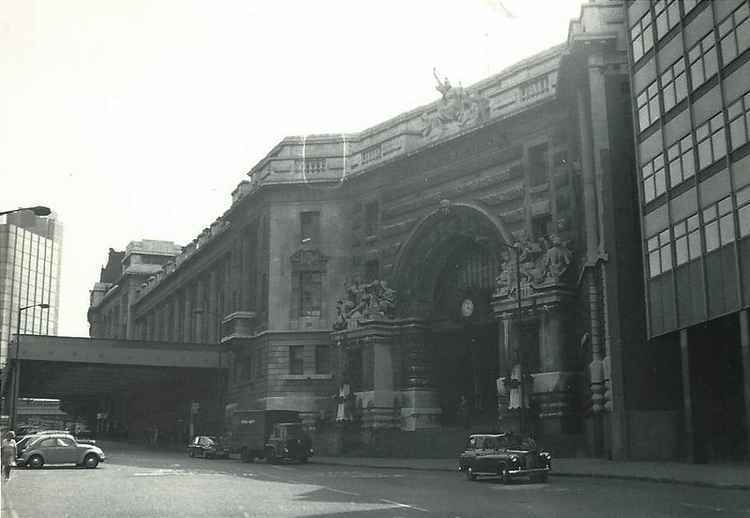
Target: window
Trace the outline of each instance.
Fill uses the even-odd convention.
[[[365,207],[365,231],[367,236],[372,236],[376,235],[378,228],[379,207],[377,201],[373,201],[368,203]]]
[[[713,31],[708,34],[688,52],[690,67],[690,74],[692,85],[692,89],[695,90],[718,72],[718,63],[716,54],[715,37]]]
[[[696,137],[698,149],[699,169],[705,168],[726,155],[726,141],[723,117],[723,114],[720,112],[711,119],[696,129]]]
[[[664,273],[672,269],[672,262],[670,240],[669,229],[661,232],[647,241],[647,245],[649,260],[649,265],[650,277],[654,277],[662,273]]]
[[[692,136],[688,134],[669,148],[668,147],[667,154],[669,165],[670,187],[674,187],[690,177],[694,176],[695,170],[695,164],[693,152]]]
[[[661,78],[662,92],[665,112],[670,110],[687,96],[687,80],[685,72],[685,62],[684,58],[680,58],[662,74]]]
[[[750,186],[749,186],[737,192],[736,199],[739,224],[739,233],[740,237],[745,237],[750,235]]]
[[[289,346],[289,374],[294,374],[299,375],[304,374],[304,346]]]
[[[315,355],[316,374],[330,374],[330,347],[327,345],[317,345]]]
[[[644,188],[644,200],[646,204],[658,196],[666,192],[666,182],[664,164],[664,158],[663,153],[659,155],[642,167],[642,176]]]
[[[674,0],[667,2],[667,0],[658,0],[654,5],[654,10],[656,14],[656,19],[657,39],[660,39],[669,32],[669,30],[678,24],[680,17],[678,1]]]
[[[745,1],[738,8],[723,21],[718,26],[723,63],[725,66],[750,47],[750,8]]]
[[[529,180],[531,186],[536,186],[544,183],[548,181],[548,147],[547,142],[530,148],[528,152],[529,168]]]
[[[659,106],[658,97],[659,89],[658,82],[654,81],[637,96],[637,101],[639,125],[640,131],[643,131],[659,118]]]
[[[300,280],[300,290],[299,313],[300,317],[317,317],[321,316],[322,273],[313,271],[303,271],[298,273]]]
[[[675,243],[676,259],[676,265],[681,265],[699,257],[701,253],[700,228],[698,214],[696,213],[673,226],[673,231]]]
[[[300,215],[300,230],[301,240],[302,244],[319,242],[320,230],[320,212],[302,212]]]
[[[365,267],[365,277],[367,282],[371,282],[380,278],[380,274],[379,261],[377,260],[371,260],[366,262]]]
[[[733,241],[735,237],[735,230],[732,209],[731,195],[703,210],[704,232],[705,236],[706,252],[710,252]]]
[[[748,135],[750,132],[750,93],[749,92],[728,107],[728,113],[731,145],[731,149],[734,150],[748,142]]]
[[[685,15],[686,15],[702,0],[683,0],[683,6]]]
[[[654,43],[653,39],[651,10],[649,10],[631,29],[631,41],[634,61],[637,61],[652,48]]]

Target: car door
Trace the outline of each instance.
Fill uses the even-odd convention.
[[[46,437],[39,442],[33,449],[38,451],[42,456],[46,464],[55,464],[59,463],[59,452],[57,446],[57,441],[55,437]]]
[[[488,469],[487,463],[488,464],[487,458],[488,452],[486,445],[487,438],[483,437],[477,437],[476,441],[475,456],[473,470],[478,473],[482,472],[486,472]]]
[[[58,459],[58,463],[78,463],[79,461],[78,457],[79,453],[76,443],[70,437],[58,437],[56,447]]]

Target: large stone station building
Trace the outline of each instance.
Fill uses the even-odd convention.
[[[237,409],[298,409],[311,429],[324,430],[344,421],[366,443],[381,434],[438,433],[471,428],[531,431],[557,452],[615,456],[676,456],[678,418],[673,401],[662,397],[661,383],[673,381],[645,343],[642,272],[624,5],[612,1],[583,4],[580,18],[570,23],[569,40],[467,88],[457,87],[436,74],[438,100],[358,133],[283,138],[233,191],[230,209],[133,291],[125,317],[135,339],[213,343],[232,357],[224,396],[227,416]]]

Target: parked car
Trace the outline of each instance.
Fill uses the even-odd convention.
[[[30,439],[19,456],[17,464],[27,466],[31,468],[40,468],[46,464],[73,464],[90,468],[95,468],[106,458],[102,449],[95,445],[80,443],[70,434],[39,434]]]
[[[511,479],[519,477],[528,477],[537,482],[546,482],[551,468],[551,453],[538,449],[534,440],[512,433],[500,434],[473,434],[469,436],[465,451],[460,454],[459,461],[459,470],[464,472],[468,480],[474,480],[479,476],[495,476],[500,478],[503,483],[508,483]]]
[[[264,456],[269,463],[273,463],[286,460],[295,461],[302,463],[306,463],[309,457],[313,455],[314,451],[311,446],[311,440],[309,436],[303,429],[301,423],[294,422],[292,423],[276,423],[273,428],[264,448]]]
[[[188,446],[188,453],[190,457],[215,458],[229,458],[229,449],[219,438],[211,436],[196,436]]]

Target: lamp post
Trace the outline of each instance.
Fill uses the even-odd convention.
[[[21,324],[20,326],[22,312],[28,309],[38,307],[42,309],[48,309],[51,305],[44,303],[23,306],[18,308],[17,316],[16,339],[16,348],[14,360],[12,394],[11,400],[12,404],[12,409],[10,417],[10,429],[15,430],[18,397],[20,388],[20,360],[19,356],[20,348],[20,338]]]
[[[22,211],[26,211],[28,210],[33,212],[37,216],[47,216],[51,214],[51,209],[45,206],[34,206],[32,207],[26,207],[15,209],[0,212],[0,216],[8,214]]]
[[[504,243],[500,243],[505,249],[513,251],[515,255],[516,275],[516,296],[517,302],[516,323],[518,327],[517,331],[517,346],[518,358],[520,369],[520,403],[521,405],[519,417],[519,428],[522,435],[525,430],[525,393],[524,380],[525,372],[523,348],[521,343],[520,328],[522,309],[522,300],[520,276],[520,243],[514,246]]]

